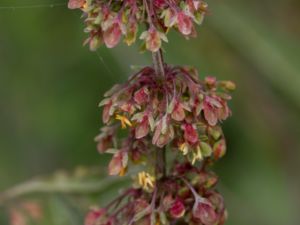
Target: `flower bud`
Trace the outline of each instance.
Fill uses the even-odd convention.
[[[205,96],[204,101],[203,108],[204,112],[204,116],[206,120],[210,126],[214,126],[217,124],[219,117],[218,119],[218,114],[217,110],[222,107],[221,103],[215,98],[209,96]]]
[[[85,218],[84,225],[95,225],[99,223],[97,221],[101,219],[101,217],[104,217],[106,213],[106,210],[104,209],[92,209],[86,216]]]
[[[68,8],[71,9],[75,9],[82,8],[84,5],[86,1],[87,0],[69,0],[68,4]]]
[[[213,225],[216,223],[217,217],[217,216],[213,207],[209,201],[206,199],[201,198],[197,199],[193,207],[192,213],[194,218],[198,220],[205,225]]]
[[[98,35],[96,35],[90,39],[89,42],[89,47],[91,51],[95,51],[100,47],[102,43],[102,38]]]
[[[180,199],[178,199],[174,201],[169,211],[169,212],[171,216],[171,217],[177,219],[183,217],[185,213],[185,207],[183,203]]]
[[[171,115],[172,119],[176,120],[174,121],[179,121],[179,122],[184,120],[185,116],[185,113],[181,103],[180,102],[176,102],[172,113]]]
[[[189,124],[185,124],[184,126],[183,124],[184,133],[184,137],[186,141],[192,144],[196,144],[194,143],[198,142],[198,135],[197,130],[192,126],[194,125]]]
[[[136,103],[141,104],[145,103],[149,101],[149,89],[148,91],[147,87],[144,87],[140,89],[134,93],[134,99]]]
[[[108,29],[103,32],[103,38],[104,42],[108,48],[112,48],[116,46],[119,42],[121,38],[122,34],[120,26],[118,22],[114,22]]]
[[[184,35],[186,35],[186,36],[191,34],[192,32],[193,24],[191,18],[183,12],[181,12],[183,11],[179,12],[177,16],[178,24],[178,28],[180,32]]]
[[[225,155],[226,151],[226,144],[225,140],[221,139],[221,140],[215,143],[213,147],[213,151],[214,157],[216,160],[223,157]]]
[[[207,76],[205,79],[205,83],[210,87],[217,85],[216,84],[216,78],[211,76]]]
[[[135,135],[136,139],[140,139],[148,135],[150,129],[149,126],[148,118],[146,115],[141,122],[137,124],[136,128],[135,129]]]
[[[176,11],[170,8],[169,8],[165,10],[164,10],[162,14],[162,15],[164,18],[164,25],[169,28],[173,26],[177,23],[177,15]]]
[[[128,46],[132,45],[136,40],[136,36],[138,31],[138,27],[136,23],[136,22],[132,21],[134,22],[130,22],[127,28],[126,37],[125,36],[125,41]]]
[[[118,175],[122,176],[125,174],[128,162],[128,153],[121,150],[116,153],[115,154],[109,164],[109,165],[108,169],[109,175]]]
[[[146,44],[146,49],[150,50],[148,51],[157,52],[160,48],[162,43],[161,40],[163,40],[166,42],[167,42],[167,38],[166,38],[165,34],[162,33],[157,30],[156,28],[152,27],[147,30],[149,31],[145,31],[141,34],[140,39],[145,40]]]
[[[235,82],[234,84],[232,81],[223,81],[221,84],[223,88],[224,88],[229,91],[234,91],[236,88]]]

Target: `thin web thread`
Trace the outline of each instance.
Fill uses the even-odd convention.
[[[8,6],[0,6],[0,10],[11,10],[22,9],[26,9],[43,8],[50,8],[66,6],[68,4],[65,2],[61,3],[57,3],[53,2],[55,3],[43,4],[32,4],[24,5]]]
[[[96,54],[99,60],[103,65],[105,69],[112,77],[116,77],[115,73],[112,72],[112,71],[106,63],[105,63],[103,58],[97,50],[96,53]]]
[[[58,7],[67,6],[67,2],[59,2],[61,3],[53,2],[55,3],[41,4],[28,4],[24,5],[8,6],[0,6],[0,10],[9,10],[24,9],[47,8],[51,8]],[[103,65],[105,69],[110,75],[115,76],[111,69],[108,66],[104,61],[103,57],[98,53],[100,52],[96,52],[96,54],[99,59],[99,60]]]

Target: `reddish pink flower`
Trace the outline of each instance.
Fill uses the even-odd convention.
[[[156,52],[160,49],[162,44],[162,40],[165,40],[163,41],[167,42],[167,38],[166,38],[165,34],[164,34],[160,32],[154,27],[151,27],[147,30],[149,31],[145,31],[141,34],[140,39],[145,40],[146,45],[146,49],[150,50],[148,51]]]
[[[226,102],[222,99],[220,99],[221,104],[222,106],[218,111],[218,118],[222,120],[226,120],[230,114],[231,113],[229,108]]]
[[[135,137],[138,139],[140,139],[148,135],[150,129],[149,127],[148,116],[144,116],[143,120],[139,123],[137,125],[135,129]]]
[[[136,22],[135,20],[131,20],[127,26],[127,29],[125,41],[129,47],[131,45],[136,41],[136,36],[138,31],[138,27]]]
[[[219,109],[223,108],[222,107],[222,105],[220,101],[215,97],[205,96],[204,100],[203,105],[204,114],[205,118],[209,125],[214,126],[217,124],[219,117]]]
[[[134,99],[136,103],[140,104],[144,104],[148,102],[149,100],[149,89],[148,91],[147,87],[144,87],[140,89],[134,93]]]
[[[191,34],[192,32],[193,25],[192,20],[192,19],[183,12],[181,12],[183,11],[179,12],[177,16],[178,24],[178,28],[180,32],[184,35],[186,35],[186,36]]]
[[[109,175],[118,175],[122,176],[125,174],[127,166],[128,160],[128,153],[121,150],[114,154],[114,155],[112,159],[109,164],[108,169]]]
[[[110,118],[110,112],[112,105],[112,101],[109,101],[108,103],[104,105],[103,110],[102,117],[103,123],[106,123],[104,124],[108,123],[108,122]]]
[[[100,47],[103,42],[102,38],[102,34],[101,33],[97,33],[99,34],[96,34],[89,38],[87,41],[89,43],[89,47],[91,51],[95,51]],[[84,44],[86,44],[85,42]]]
[[[183,217],[185,213],[185,207],[183,203],[180,199],[178,199],[174,201],[169,211],[171,216],[172,217],[176,219]]]
[[[68,8],[71,9],[73,9],[82,8],[86,2],[86,0],[69,0],[68,4]]]
[[[127,101],[120,105],[120,108],[123,110],[121,111],[128,112],[130,115],[134,113],[135,109],[133,102],[129,102]]]
[[[202,199],[200,200],[196,200],[195,204],[194,204],[192,213],[194,218],[198,220],[205,225],[213,225],[216,223],[217,219],[217,215],[213,207],[210,202],[206,199]]]
[[[205,83],[210,87],[211,87],[215,86],[217,81],[215,77],[209,76],[208,75],[205,79]]]
[[[195,129],[193,125],[189,124],[185,124],[184,126],[183,124],[184,133],[184,137],[186,141],[192,144],[193,144],[197,143],[199,139],[198,136],[197,130]]]
[[[154,5],[159,8],[161,8],[165,6],[166,4],[166,0],[153,0]]]
[[[176,102],[174,108],[174,109],[171,115],[172,119],[173,119],[177,121],[183,121],[185,117],[185,114],[184,109],[181,103],[180,102]]]
[[[221,158],[225,155],[226,151],[226,145],[225,140],[221,139],[221,140],[215,143],[213,147],[213,154],[215,159],[217,159]]]
[[[169,8],[165,10],[164,10],[162,15],[164,18],[164,25],[169,28],[173,27],[177,22],[177,11],[175,9]]]
[[[224,211],[225,207],[224,200],[222,196],[222,195],[215,191],[211,191],[211,193],[210,191],[207,197],[212,204],[213,204],[216,209],[217,212],[221,212]]]
[[[96,222],[101,219],[101,217],[105,216],[106,212],[106,210],[104,209],[92,209],[86,216],[85,218],[84,225],[95,225],[99,224]]]
[[[104,42],[108,48],[112,48],[116,46],[120,41],[122,34],[122,32],[120,26],[118,22],[114,22],[108,29],[103,32],[103,38]]]

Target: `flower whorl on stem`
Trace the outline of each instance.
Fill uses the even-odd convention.
[[[86,219],[85,225],[173,225],[177,224],[198,225],[220,225],[224,223],[227,215],[222,196],[215,189],[218,178],[208,167],[224,155],[226,151],[226,143],[221,126],[221,122],[227,119],[231,113],[227,102],[232,99],[229,93],[235,89],[234,83],[227,81],[218,81],[213,77],[209,76],[200,81],[197,71],[191,67],[183,66],[171,66],[164,63],[161,54],[162,41],[168,42],[167,34],[170,29],[174,28],[187,38],[196,36],[194,23],[201,24],[207,11],[207,4],[201,0],[124,0],[120,1],[102,0],[69,0],[69,8],[82,10],[85,16],[86,31],[90,36],[86,41],[90,46],[91,50],[95,50],[103,43],[109,48],[116,46],[124,35],[125,42],[129,45],[136,41],[139,29],[142,24],[146,24],[146,30],[142,31],[139,37],[143,42],[143,48],[153,52],[153,66],[146,66],[136,73],[129,77],[128,81],[123,84],[116,85],[104,95],[105,99],[98,105],[104,108],[102,116],[104,125],[99,135],[95,138],[99,152],[113,154],[112,160],[109,164],[109,174],[124,176],[132,163],[144,169],[136,175],[134,185],[104,208],[91,210]],[[126,136],[120,134],[120,127],[128,132]],[[169,160],[167,165],[167,156],[172,154],[176,156]]]

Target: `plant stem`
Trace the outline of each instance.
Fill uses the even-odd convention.
[[[109,177],[101,180],[101,181],[94,180],[82,182],[81,181],[63,180],[49,180],[45,179],[35,180],[28,181],[15,186],[5,191],[0,193],[0,206],[6,203],[6,202],[22,196],[34,193],[53,193],[76,194],[84,194],[99,193],[106,190],[114,185],[118,184],[121,182],[114,178]]]
[[[162,53],[162,51],[160,50],[157,52],[152,53],[152,57],[154,69],[155,69],[156,75],[164,77],[165,76],[164,63]]]
[[[165,147],[161,149],[157,148],[156,151],[156,164],[155,169],[156,173],[156,177],[159,177],[161,174],[163,178],[164,177],[166,176],[166,147]],[[160,50],[157,52],[152,53],[152,57],[154,69],[157,76],[164,78],[165,76],[164,64],[163,60],[162,51]]]

